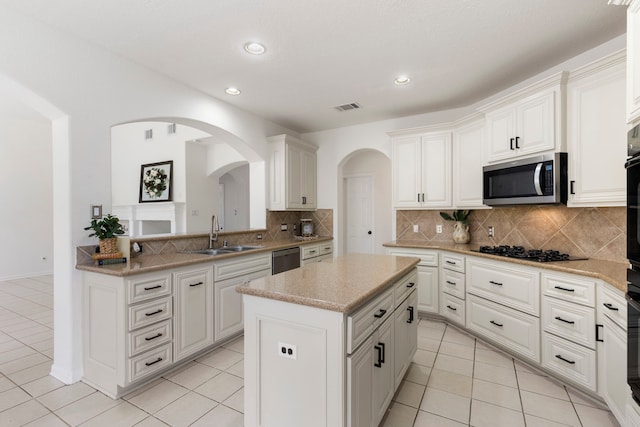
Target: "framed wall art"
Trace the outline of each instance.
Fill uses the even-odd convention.
[[[139,203],[152,202],[160,202],[171,201],[172,173],[173,161],[166,161],[162,162],[141,165],[141,170]]]

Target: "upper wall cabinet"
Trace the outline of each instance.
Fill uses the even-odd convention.
[[[564,89],[566,78],[566,73],[560,73],[531,86],[521,89],[506,97],[484,106],[480,110],[486,113],[486,159],[488,163],[506,160],[551,150],[562,151],[564,142],[563,134],[564,118]]]
[[[640,0],[634,0],[628,8],[627,13],[627,119],[629,123],[635,122],[640,120]]]
[[[483,157],[484,120],[480,118],[475,120],[467,122],[456,127],[453,133],[453,188],[454,207],[467,209],[484,207],[483,202],[483,177],[482,173]]]
[[[451,131],[417,132],[404,132],[392,135],[392,167],[393,189],[393,207],[398,208],[441,208],[452,207],[451,188]]]
[[[279,135],[268,138],[269,144],[269,172],[270,176],[269,189],[269,209],[277,211],[287,210],[304,211],[313,211],[317,209],[317,158],[316,153],[317,147],[289,135]]]
[[[626,174],[623,166],[627,156],[626,145],[627,125],[625,119],[625,52],[621,51],[571,72],[567,86],[567,139],[569,155],[569,177],[570,191],[568,206],[572,207],[589,206],[624,206],[626,202]]]

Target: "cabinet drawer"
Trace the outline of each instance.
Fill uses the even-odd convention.
[[[129,307],[129,330],[131,331],[144,326],[150,325],[157,322],[172,318],[172,298],[170,297],[160,299]]]
[[[324,255],[331,254],[333,251],[333,246],[331,242],[327,242],[329,243],[325,243],[318,246],[319,248],[319,253],[320,255]]]
[[[570,275],[542,273],[542,292],[546,295],[584,305],[594,307],[595,303],[595,281]]]
[[[170,344],[167,344],[161,347],[142,354],[133,358],[129,359],[129,374],[128,376],[129,382],[133,382],[139,379],[162,369],[168,366],[172,363],[172,353]]]
[[[456,271],[452,271],[444,268],[441,271],[440,290],[448,294],[453,295],[464,300],[465,296],[465,275]]]
[[[440,314],[447,318],[455,323],[464,327],[465,325],[466,314],[465,311],[465,301],[461,299],[443,292],[440,295]]]
[[[169,274],[157,275],[142,277],[138,277],[134,279],[130,279],[126,280],[126,284],[128,291],[128,303],[130,304],[144,301],[150,299],[171,294],[171,283]]]
[[[543,329],[546,331],[567,339],[595,350],[595,309],[544,296],[543,298],[542,319]]]
[[[214,280],[217,281],[262,270],[271,270],[271,252],[260,253],[260,254],[243,256],[225,261],[216,262],[214,272],[215,270]]]
[[[627,303],[624,295],[621,291],[611,288],[604,284],[600,283],[597,289],[597,298],[598,310],[603,313],[625,330],[627,329]]]
[[[469,294],[466,303],[466,316],[467,328],[478,333],[511,350],[516,353],[536,362],[540,363],[540,322],[538,318]]]
[[[394,248],[388,251],[389,255],[405,256],[416,257],[421,259],[419,266],[438,266],[438,253],[434,251],[416,249],[398,248]]]
[[[316,257],[320,254],[320,250],[318,246],[316,245],[309,245],[301,247],[301,259],[304,260]]]
[[[152,348],[170,341],[172,340],[172,334],[171,321],[167,320],[160,323],[129,333],[129,349],[128,356],[131,357]]]
[[[394,287],[394,298],[396,307],[403,302],[412,290],[417,289],[418,280],[417,273],[414,269],[414,271],[406,275],[402,279],[398,280]]]
[[[467,288],[468,292],[539,317],[539,303],[540,296],[539,272],[523,267],[511,267],[504,263],[488,262],[483,260],[467,258]]]
[[[394,304],[393,288],[386,291],[364,307],[358,310],[347,318],[347,353],[350,354],[393,312]]]
[[[442,268],[457,271],[461,273],[465,273],[465,257],[461,255],[447,254],[441,253],[441,264]]]
[[[596,391],[596,352],[550,334],[544,333],[542,339],[542,365],[551,370],[571,380],[588,388],[593,391]]]

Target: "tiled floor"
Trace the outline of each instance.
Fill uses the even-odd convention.
[[[0,426],[141,426],[201,426],[234,427],[243,425],[243,342],[241,338],[194,361],[182,368],[121,399],[113,400],[83,383],[66,386],[49,375],[53,348],[52,278],[47,275],[32,278],[0,282]],[[610,412],[568,388],[451,326],[423,319],[419,324],[418,351],[383,423],[383,427],[489,426],[493,427],[540,426],[618,426]]]

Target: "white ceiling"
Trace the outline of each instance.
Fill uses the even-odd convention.
[[[607,6],[607,0],[57,0],[0,0],[2,4],[173,78],[199,90],[301,133],[464,106],[480,100],[625,32],[625,7]],[[243,44],[249,40],[266,44],[267,54],[258,57],[245,54]],[[394,86],[393,79],[399,74],[411,75],[412,83],[403,87]],[[358,102],[363,109],[339,112],[332,107],[351,102]],[[241,96],[231,97],[223,92],[228,85],[242,89]]]

